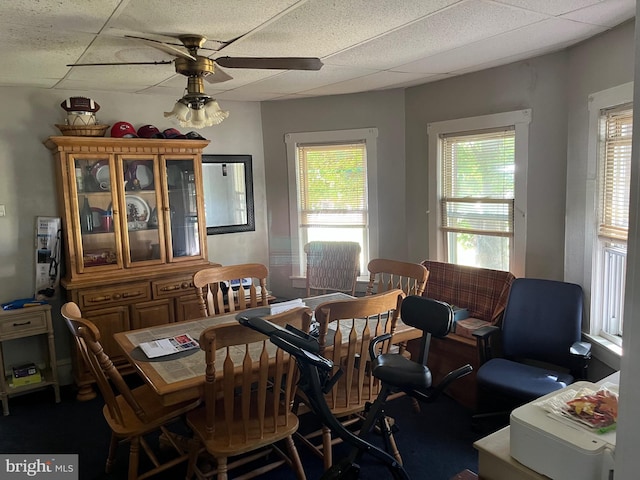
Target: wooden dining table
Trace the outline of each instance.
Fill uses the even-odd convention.
[[[173,405],[189,399],[202,397],[204,389],[204,377],[206,364],[202,349],[194,349],[151,359],[138,347],[142,343],[176,336],[187,333],[197,340],[205,329],[212,326],[236,322],[236,314],[241,313],[265,316],[269,314],[269,307],[258,308],[228,314],[202,318],[118,333],[114,334],[114,340],[121,348],[129,362],[144,380],[161,398],[164,405]],[[343,293],[331,293],[303,299],[303,303],[312,310],[322,303],[355,298]],[[402,341],[421,336],[421,332],[398,321],[397,334]],[[232,347],[237,349],[237,360],[241,363],[246,351],[241,347]],[[256,351],[248,350],[253,358],[258,360],[261,346],[256,343]]]

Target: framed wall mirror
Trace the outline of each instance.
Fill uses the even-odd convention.
[[[202,155],[204,197],[207,233],[209,235],[249,231],[255,231],[254,203],[252,169],[252,155]]]

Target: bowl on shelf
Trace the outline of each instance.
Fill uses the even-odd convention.
[[[103,137],[110,125],[76,125],[56,124],[56,127],[60,130],[63,135],[68,136],[78,136],[99,137]]]

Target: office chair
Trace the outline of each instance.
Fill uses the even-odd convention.
[[[453,313],[451,307],[445,303],[419,296],[409,296],[401,303],[402,314],[410,325],[423,331],[421,363],[414,362],[401,355],[388,353],[385,346],[392,337],[392,333],[388,332],[378,335],[364,346],[368,351],[370,360],[365,368],[380,382],[379,392],[367,410],[361,429],[357,434],[345,427],[328,404],[328,395],[340,380],[344,367],[335,372],[336,362],[321,355],[321,348],[316,339],[295,330],[275,328],[269,321],[258,317],[239,319],[242,324],[269,336],[272,342],[295,357],[300,371],[300,379],[298,385],[308,400],[311,408],[334,433],[351,446],[348,455],[325,471],[320,480],[354,480],[358,478],[365,453],[387,467],[391,477],[397,480],[409,480],[409,475],[403,466],[390,429],[386,421],[385,406],[389,393],[393,390],[400,389],[421,401],[432,402],[452,382],[470,372],[472,367],[467,364],[451,372],[437,385],[432,384],[431,372],[424,363],[427,357],[430,336],[447,336],[453,321]],[[368,441],[369,434],[377,424],[382,434],[384,449]]]
[[[478,414],[474,416],[474,422],[489,416],[506,415],[514,408],[549,393],[563,388],[577,380],[586,378],[591,344],[580,341],[583,306],[583,291],[579,285],[559,281],[525,278],[517,278],[512,284],[502,323],[502,329],[492,326],[480,328],[474,334],[478,341],[480,364],[477,374],[478,398]],[[495,337],[501,333],[501,342]]]

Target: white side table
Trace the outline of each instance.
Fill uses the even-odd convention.
[[[42,305],[6,311],[0,309],[0,373],[0,397],[4,415],[9,415],[8,401],[9,397],[51,385],[54,390],[56,403],[60,403],[60,394],[57,370],[53,328],[50,305]],[[41,382],[17,387],[9,386],[10,375],[6,376],[3,348],[3,342],[10,341],[33,336],[43,336],[46,351],[45,362],[45,368],[40,370],[43,378]]]

